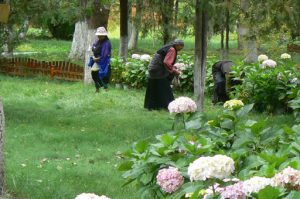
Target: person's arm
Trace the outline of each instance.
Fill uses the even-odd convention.
[[[176,51],[172,46],[168,51],[164,59],[163,63],[166,68],[170,73],[179,74],[181,73],[177,70],[175,68],[173,64],[176,57]]]
[[[105,42],[102,47],[101,56],[101,58],[105,58],[110,57],[111,53],[111,44],[109,40],[105,41]]]

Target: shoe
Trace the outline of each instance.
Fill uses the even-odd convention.
[[[99,88],[97,88],[95,92],[95,93],[99,93]]]

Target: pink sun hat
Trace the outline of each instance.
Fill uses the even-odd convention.
[[[106,31],[105,27],[98,27],[95,34],[97,36],[108,36],[108,32]]]

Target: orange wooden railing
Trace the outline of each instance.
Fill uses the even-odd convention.
[[[20,76],[47,76],[52,79],[56,79],[74,81],[82,81],[84,77],[84,67],[74,64],[70,62],[62,61],[52,61],[46,62],[28,58],[4,58],[0,60],[0,73],[11,75]]]
[[[292,44],[288,44],[287,48],[289,52],[293,52],[300,53],[300,45]]]

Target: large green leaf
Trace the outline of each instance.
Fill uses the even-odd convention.
[[[258,197],[258,199],[278,199],[281,193],[280,192],[278,189],[270,186],[267,186],[267,187],[259,191],[257,195]]]
[[[149,145],[149,144],[146,140],[142,140],[140,141],[135,144],[135,150],[140,153],[146,152],[145,151]]]
[[[169,146],[173,144],[177,138],[177,136],[173,136],[169,134],[164,134],[160,136],[160,139],[165,146]]]
[[[240,118],[248,114],[252,109],[254,105],[255,104],[249,104],[247,105],[246,105],[237,111],[237,113],[236,113],[238,118]]]
[[[186,128],[189,129],[197,129],[201,128],[202,124],[201,125],[201,120],[202,119],[199,118],[186,122]]]
[[[250,143],[252,143],[254,140],[254,138],[250,136],[247,136],[245,133],[244,135],[240,135],[237,139],[235,139],[233,144],[232,147],[234,149],[240,149],[238,148],[243,147]]]
[[[295,124],[292,128],[294,132],[295,130],[295,133],[300,134],[300,124],[296,125]]]
[[[228,119],[224,120],[224,121],[220,123],[221,128],[229,130],[232,130],[234,126],[233,123],[233,121],[229,119]]]
[[[292,191],[284,198],[287,199],[299,199],[300,197],[300,191]]]
[[[123,162],[119,165],[118,170],[121,171],[126,171],[131,169],[133,164],[133,162],[131,161],[127,161]]]

